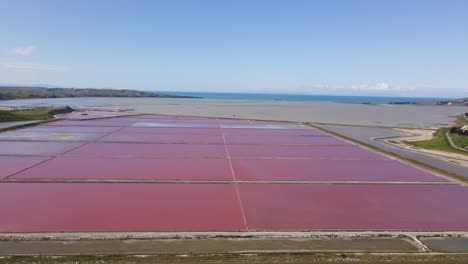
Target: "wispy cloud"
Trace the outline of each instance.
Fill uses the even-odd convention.
[[[407,87],[392,85],[386,82],[378,82],[380,83],[370,84],[362,84],[352,85],[351,88],[354,91],[375,91],[379,92],[396,91],[412,91],[416,89],[415,87]]]
[[[26,62],[1,62],[0,60],[0,67],[5,68],[11,69],[30,70],[35,70],[56,71],[66,71],[68,68],[62,65],[44,64],[40,63]]]
[[[29,45],[27,46],[20,46],[16,47],[6,50],[6,53],[10,55],[28,56],[33,54],[36,48],[37,47],[33,45]]]

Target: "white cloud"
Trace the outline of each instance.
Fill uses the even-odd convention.
[[[34,45],[30,45],[26,46],[20,46],[10,49],[7,50],[6,53],[12,55],[27,56],[32,55],[36,48]]]
[[[363,84],[353,85],[352,84],[351,89],[355,91],[375,91],[379,92],[396,91],[412,91],[416,89],[415,87],[408,87],[398,86],[392,85],[386,82],[378,82],[380,83],[370,84]]]
[[[36,70],[57,71],[63,71],[67,70],[67,67],[60,65],[46,64],[27,62],[0,62],[0,67],[11,69],[30,70]]]
[[[371,84],[362,84],[352,85],[351,88],[356,91],[387,91],[390,89],[390,85],[388,83],[384,82],[379,82],[381,83]]]

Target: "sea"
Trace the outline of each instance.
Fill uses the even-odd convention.
[[[443,101],[452,100],[455,98],[438,98],[416,97],[398,97],[364,96],[349,96],[327,95],[311,95],[289,94],[276,94],[254,93],[224,93],[202,92],[186,92],[164,91],[157,91],[156,93],[183,96],[187,96],[220,99],[239,99],[262,100],[300,101],[327,101],[338,102],[361,103],[415,103],[429,101]]]

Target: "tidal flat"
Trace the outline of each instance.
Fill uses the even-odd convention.
[[[320,101],[285,101],[263,100],[225,99],[191,99],[161,98],[106,98],[88,98],[40,99],[1,101],[0,105],[9,105],[24,106],[51,105],[58,106],[62,105],[85,106],[115,106],[125,108],[131,108],[140,113],[172,115],[198,116],[228,118],[240,118],[278,121],[309,122],[329,124],[393,127],[434,127],[446,125],[453,121],[455,116],[464,113],[468,108],[460,106],[428,106],[406,105],[372,104],[348,103]]]

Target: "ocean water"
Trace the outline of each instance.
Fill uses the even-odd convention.
[[[183,92],[161,91],[157,91],[156,93],[177,95],[180,96],[190,96],[207,98],[226,99],[242,99],[265,100],[274,100],[297,101],[322,101],[343,102],[366,103],[379,103],[402,102],[415,102],[434,101],[449,100],[454,98],[429,98],[407,97],[388,97],[366,96],[347,96],[325,95],[310,95],[288,94],[273,94],[251,93],[222,93],[200,92]]]

